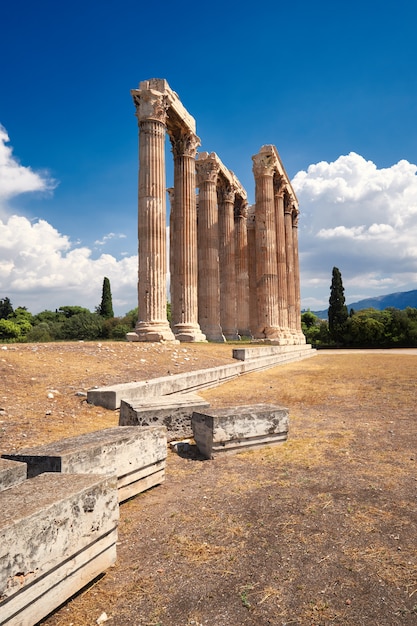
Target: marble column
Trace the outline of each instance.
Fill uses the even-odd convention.
[[[258,327],[255,332],[255,338],[261,338],[279,341],[281,337],[281,330],[279,326],[278,311],[278,288],[275,213],[273,180],[275,163],[274,156],[266,153],[260,153],[253,157],[253,170],[255,178],[255,226],[257,273],[258,323]]]
[[[218,220],[217,189],[217,178],[219,170],[219,165],[213,155],[199,154],[196,161],[197,177],[197,185],[199,189],[198,214],[198,297],[199,323],[202,331],[210,341],[221,342],[225,341],[220,322],[220,289],[219,266],[219,243]]]
[[[166,223],[165,143],[167,108],[167,100],[163,94],[152,89],[133,95],[139,127],[139,179],[138,202],[138,234],[139,246],[138,297],[139,319],[134,332],[128,333],[127,338],[132,341],[176,341],[167,319],[166,310],[167,300]]]
[[[247,201],[241,200],[235,207],[234,213],[235,225],[235,247],[236,269],[236,291],[237,311],[236,315],[237,321],[237,331],[240,336],[250,336],[249,311],[249,286],[248,263],[247,215]]]
[[[235,255],[234,212],[234,206],[235,192],[227,183],[218,188],[219,212],[219,253],[220,275],[220,321],[223,333],[226,339],[231,340],[236,340],[240,339],[237,329],[236,318],[236,278]]]
[[[307,342],[301,326],[301,305],[300,282],[299,254],[298,237],[298,227],[299,213],[298,209],[294,208],[292,218],[292,222],[294,262],[294,274],[295,296],[295,320],[298,339],[298,343],[302,344]]]
[[[285,234],[287,269],[287,282],[288,304],[288,312],[289,328],[293,339],[293,343],[296,343],[297,332],[296,329],[296,317],[295,313],[296,301],[294,267],[294,254],[293,231],[293,219],[292,217],[293,209],[290,197],[284,196],[284,212]]]
[[[175,192],[174,187],[167,188],[170,205],[169,228],[169,282],[170,302],[172,303],[172,276],[175,275],[175,257],[174,253],[176,236],[175,235],[175,226],[176,222],[175,217]],[[171,320],[172,318],[172,304],[171,305]]]
[[[256,252],[255,211],[255,205],[251,205],[248,209],[247,224],[248,261],[249,302],[249,326],[251,338],[252,336],[253,338],[258,327],[258,308],[257,299]]]
[[[172,326],[176,339],[186,342],[206,341],[206,337],[201,331],[198,321],[198,305],[197,282],[198,273],[197,254],[197,221],[195,181],[195,158],[199,140],[191,131],[181,129],[170,134],[172,149],[174,157],[174,194],[175,234],[173,244],[174,248],[173,253],[175,271],[171,278],[171,300]]]
[[[291,343],[291,334],[289,330],[288,313],[287,267],[284,216],[284,187],[282,177],[275,173],[274,180],[274,196],[276,235],[277,265],[278,289],[278,322],[282,332],[282,337],[283,343]]]

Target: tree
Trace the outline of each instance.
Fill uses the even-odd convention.
[[[10,341],[14,341],[18,340],[21,336],[21,330],[19,326],[15,322],[1,318],[0,321],[0,342],[6,341],[6,342]]]
[[[0,319],[6,319],[11,315],[13,314],[14,310],[10,300],[8,297],[3,298],[5,299],[0,299]]]
[[[102,296],[101,303],[97,310],[100,315],[106,319],[114,317],[112,302],[112,297],[109,278],[104,277],[102,291]]]
[[[329,303],[328,314],[329,330],[331,338],[338,343],[343,343],[344,335],[346,328],[346,322],[348,318],[348,312],[346,307],[341,273],[337,267],[333,267],[332,274],[332,279]]]
[[[63,323],[60,329],[60,338],[67,340],[93,340],[101,337],[102,335],[103,318],[96,313],[91,313],[89,310],[85,311],[67,318]]]

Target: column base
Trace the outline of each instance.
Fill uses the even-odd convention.
[[[277,327],[269,327],[269,326],[257,331],[254,335],[254,339],[263,340],[268,342],[272,342],[277,345],[293,345],[293,335],[284,329]]]
[[[199,324],[187,324],[182,323],[173,325],[173,331],[176,339],[182,342],[206,342],[207,340],[206,336],[201,330]]]
[[[149,342],[171,342],[178,343],[167,321],[165,322],[139,322],[134,331],[127,333],[126,338],[128,341]]]
[[[226,339],[222,332],[220,325],[206,326],[201,325],[201,330],[205,335],[208,341],[222,343],[226,342]]]
[[[238,334],[237,330],[231,330],[223,329],[223,333],[226,340],[233,341],[239,341],[241,340],[241,336]]]

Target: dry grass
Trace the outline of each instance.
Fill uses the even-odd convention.
[[[214,407],[264,402],[286,405],[290,408],[290,437],[286,444],[204,462],[184,459],[169,452],[166,483],[122,505],[117,563],[102,579],[43,622],[47,626],[91,626],[104,610],[114,626],[187,626],[191,625],[242,626],[292,625],[414,626],[417,619],[417,474],[416,470],[417,444],[415,376],[417,357],[412,351],[403,354],[354,352],[346,354],[320,353],[315,358],[247,376],[203,393]],[[88,407],[73,395],[81,383],[101,385],[106,378],[132,380],[132,370],[144,359],[152,361],[151,354],[109,343],[107,358],[97,346],[86,345],[85,362],[81,347],[60,356],[66,369],[52,371],[46,358],[38,359],[26,349],[38,371],[23,368],[26,352],[5,352],[2,372],[20,374],[1,395],[16,399],[19,409],[5,402],[6,415],[2,416],[6,444],[20,445],[22,431],[37,438],[57,438],[67,429],[98,428],[116,418],[98,407]],[[205,359],[227,361],[226,348],[196,346],[191,349],[192,367],[202,367]],[[55,387],[62,395],[46,420],[44,408],[49,406],[45,393],[55,377]],[[152,370],[157,376],[170,359],[179,359],[165,350]],[[39,386],[31,386],[31,374],[39,379]],[[181,360],[181,367],[188,367],[189,361]]]

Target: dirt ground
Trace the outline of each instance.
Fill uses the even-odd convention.
[[[203,461],[169,452],[165,483],[121,505],[118,556],[116,565],[43,622],[44,626],[82,626],[106,623],[118,626],[256,626],[317,625],[392,626],[417,624],[417,436],[416,393],[417,351],[321,352],[311,359],[248,375],[217,388],[200,392],[214,407],[266,402],[290,407],[290,433],[288,441],[280,446]],[[88,388],[232,362],[232,345],[163,346],[148,344],[81,343],[0,345],[0,451],[4,453],[117,424],[118,413],[88,405],[83,394]]]

